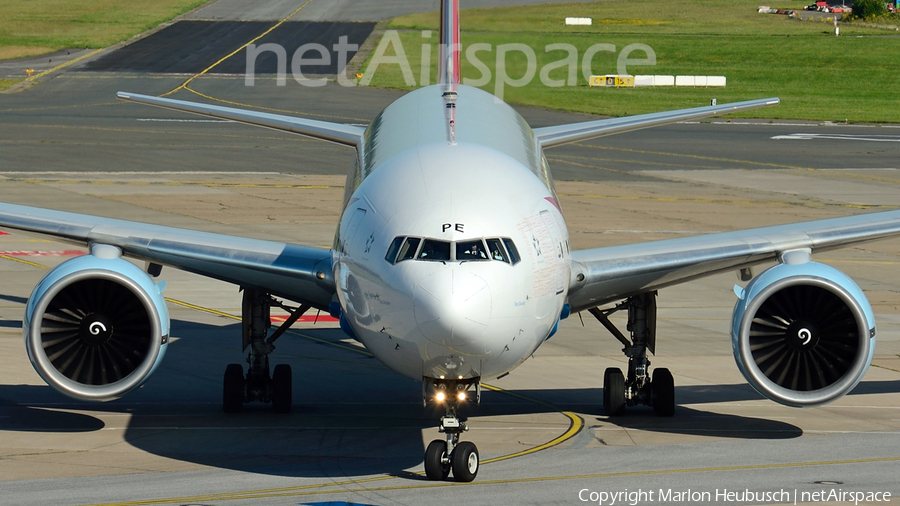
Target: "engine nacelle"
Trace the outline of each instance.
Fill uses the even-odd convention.
[[[116,399],[140,386],[154,371],[164,356],[169,334],[169,315],[160,287],[144,271],[122,258],[118,249],[110,246],[93,246],[92,254],[68,260],[51,271],[38,283],[28,301],[23,328],[28,355],[38,374],[50,385],[64,394],[80,400],[107,401]]]
[[[841,272],[827,265],[807,261],[802,263],[782,263],[763,272],[744,289],[736,288],[739,298],[734,311],[732,325],[733,354],[739,368],[750,385],[765,397],[783,404],[798,407],[824,404],[840,397],[855,387],[870,365],[875,349],[875,322],[871,307],[862,291],[854,281]]]

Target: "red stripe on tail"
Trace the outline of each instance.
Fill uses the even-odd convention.
[[[460,84],[460,54],[461,50],[459,24],[459,0],[441,0],[441,17],[439,63],[439,84]],[[448,65],[453,67],[448,71]]]

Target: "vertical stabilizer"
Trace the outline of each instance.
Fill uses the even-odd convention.
[[[439,84],[453,86],[460,83],[460,50],[459,11],[459,0],[441,0],[441,18],[439,64]]]

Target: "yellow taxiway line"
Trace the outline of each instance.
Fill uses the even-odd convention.
[[[233,56],[245,48],[273,31],[298,13],[309,4],[313,0],[308,0],[294,11],[258,36],[244,44],[227,55],[214,63],[199,73],[192,76],[179,86],[172,90],[160,96],[164,97],[174,93],[181,89],[187,89],[188,84],[197,78],[205,74],[229,58]]]

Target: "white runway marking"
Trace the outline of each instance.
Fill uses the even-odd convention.
[[[878,142],[900,142],[900,136],[896,135],[864,135],[842,134],[823,134],[801,133],[774,136],[770,139],[779,140],[846,140],[855,141]]]
[[[894,171],[899,170],[896,168],[831,168],[827,169],[817,169],[823,171]]]
[[[830,121],[820,122],[781,122],[759,121],[723,120],[717,121],[685,121],[677,122],[677,124],[700,124],[705,123],[717,125],[725,125],[738,126],[745,125],[764,126],[817,127],[831,127],[854,128],[900,128],[900,125],[872,124],[855,124],[828,122]]]
[[[712,121],[707,123],[718,125],[730,125],[739,126],[743,125],[766,126],[787,126],[794,127],[811,126],[815,127],[822,126],[822,123],[783,123],[761,122],[749,122],[727,121]],[[682,121],[677,124],[701,124],[705,121]]]
[[[233,121],[227,120],[216,120],[174,119],[150,118],[139,118],[135,121],[144,122],[169,122],[192,123],[234,123]]]

